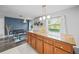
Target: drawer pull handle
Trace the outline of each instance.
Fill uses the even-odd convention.
[[[62,48],[64,47],[59,47]]]

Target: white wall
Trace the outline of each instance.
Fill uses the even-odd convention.
[[[4,26],[4,17],[0,17],[0,36],[3,36],[4,34],[4,29],[5,31]]]
[[[79,47],[79,6],[75,6],[77,7],[71,7],[73,8],[63,10],[58,12],[53,13],[52,16],[56,16],[65,15],[66,17],[66,23],[67,29],[67,33],[73,35],[75,38],[77,45],[78,49]]]

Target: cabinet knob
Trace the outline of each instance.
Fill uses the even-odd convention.
[[[59,48],[64,48],[62,46]]]

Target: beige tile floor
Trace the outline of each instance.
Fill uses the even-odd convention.
[[[1,54],[37,54],[37,52],[26,43],[25,43],[21,45],[10,49],[0,53]]]

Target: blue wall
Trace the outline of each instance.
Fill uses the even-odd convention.
[[[23,20],[21,19],[9,17],[5,17],[5,26],[6,24],[12,29],[10,30],[15,30],[22,29],[27,32],[29,29],[29,21],[27,19],[27,23],[23,23]],[[5,32],[6,32],[6,31],[5,30]]]

